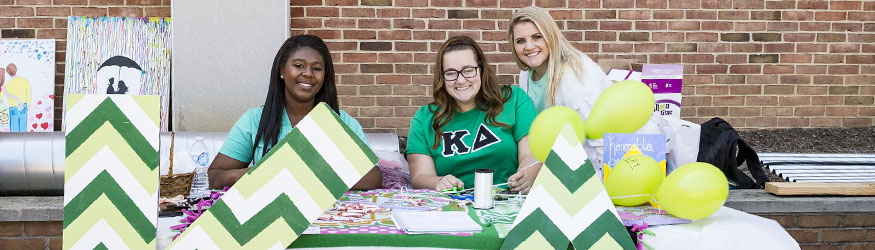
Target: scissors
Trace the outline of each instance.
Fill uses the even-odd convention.
[[[450,195],[451,198],[459,200],[468,200],[472,202],[474,201],[474,195],[472,194],[460,194],[458,195]]]

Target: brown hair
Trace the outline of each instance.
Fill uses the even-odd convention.
[[[443,76],[443,57],[446,52],[465,50],[472,50],[477,57],[481,84],[480,89],[475,97],[476,104],[478,109],[486,111],[485,122],[490,125],[504,127],[510,127],[508,124],[496,121],[496,117],[502,112],[504,103],[508,101],[510,97],[510,87],[506,85],[499,85],[497,81],[497,77],[487,60],[482,50],[474,40],[466,36],[454,36],[444,42],[438,52],[434,69],[433,92],[434,101],[430,105],[430,111],[435,114],[432,124],[435,134],[435,142],[431,149],[438,148],[442,134],[441,128],[447,124],[454,116],[456,112],[457,106],[454,100],[449,94],[446,89],[446,83]]]

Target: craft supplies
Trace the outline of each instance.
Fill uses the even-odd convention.
[[[392,213],[392,218],[397,228],[409,234],[438,233],[457,233],[461,232],[480,233],[483,228],[478,224],[465,212],[430,211],[424,212],[400,211],[396,211]]]
[[[474,200],[473,207],[479,209],[489,209],[494,206],[494,202],[493,197],[494,196],[492,182],[493,184],[493,179],[494,169],[489,169],[481,168],[475,170],[475,177]]]

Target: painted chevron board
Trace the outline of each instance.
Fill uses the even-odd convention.
[[[569,242],[577,249],[622,249],[631,250],[635,248],[616,211],[592,165],[570,125],[566,125],[562,129],[535,181],[531,190],[501,248],[506,249],[567,249]]]
[[[155,249],[158,206],[159,173],[158,165],[160,96],[90,95],[72,94],[65,97],[67,116],[63,228],[63,249]]]
[[[377,157],[339,118],[325,103],[318,105],[255,166],[250,170],[204,214],[197,219],[187,230],[170,245],[170,249],[285,249],[315,220],[354,184],[376,164]]]

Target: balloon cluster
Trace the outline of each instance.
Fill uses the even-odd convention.
[[[605,189],[615,204],[625,206],[635,206],[649,201],[658,203],[659,207],[675,216],[688,219],[698,219],[706,217],[717,211],[724,203],[728,194],[727,179],[720,170],[710,164],[698,162],[683,165],[665,178],[665,173],[653,159],[644,155],[636,154],[622,159],[605,177]],[[532,123],[529,133],[529,143],[533,156],[541,162],[545,162],[562,130],[570,126],[574,132],[574,136],[565,135],[566,139],[584,141],[585,138],[594,139],[602,138],[605,133],[632,133],[638,130],[651,118],[655,102],[652,91],[642,82],[629,80],[615,83],[604,91],[597,99],[586,123],[575,110],[562,106],[553,106],[541,112]]]

